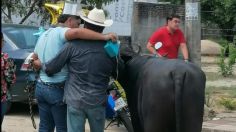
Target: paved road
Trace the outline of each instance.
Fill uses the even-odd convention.
[[[32,125],[31,119],[30,118],[28,105],[25,104],[15,103],[12,107],[10,112],[4,118],[3,124],[2,127],[3,132],[36,132],[39,130],[37,129],[35,130]],[[116,127],[118,126],[114,125],[110,127],[104,132],[127,132],[124,126]],[[37,107],[34,107],[35,119],[37,127],[38,129],[39,123],[39,119],[37,109]],[[86,132],[89,132],[89,126],[90,125],[86,124]],[[106,124],[108,123],[107,121]]]

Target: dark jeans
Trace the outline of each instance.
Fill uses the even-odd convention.
[[[1,127],[2,125],[3,120],[4,118],[5,113],[6,115],[7,109],[7,101],[3,101],[2,103],[1,101]]]
[[[63,101],[64,89],[62,88],[56,87],[52,87],[44,84],[40,82],[37,82],[35,94],[35,96],[38,102],[39,114],[40,119],[39,128],[39,132],[53,132],[55,127],[57,132],[65,132],[67,131],[66,118],[66,105]]]
[[[94,108],[88,109],[81,109],[79,110],[74,108],[70,106],[68,106],[67,109],[67,118],[68,132],[85,132],[85,127],[86,119],[88,119],[89,124],[90,128],[90,132],[104,132],[105,118],[105,107],[103,106],[99,106]]]

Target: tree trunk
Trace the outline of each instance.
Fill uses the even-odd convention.
[[[12,3],[10,1],[9,4],[7,6],[7,10],[8,14],[7,12],[8,15],[6,15],[9,21],[7,22],[9,23],[13,23],[11,13],[12,13],[11,9]]]

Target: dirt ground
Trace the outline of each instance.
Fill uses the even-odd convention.
[[[233,102],[235,102],[235,106],[234,106],[236,109],[236,66],[233,67],[233,75],[228,77],[224,77],[220,74],[219,70],[219,66],[217,65],[217,61],[218,57],[216,56],[202,56],[202,69],[205,73],[207,78],[206,87],[206,103],[209,108],[208,109],[208,110],[212,110],[213,114],[216,114],[212,116],[226,112],[232,112],[236,110],[230,110],[225,107],[227,105],[234,105]],[[224,101],[225,98],[227,102],[226,102],[222,104],[222,100]],[[231,104],[226,104],[228,103],[233,103]]]
[[[36,106],[34,107],[35,121],[37,129],[34,129],[32,124],[29,112],[29,108],[28,104],[14,103],[11,110],[4,118],[4,119],[1,129],[2,127],[1,132],[38,132],[39,122],[38,109]],[[108,129],[103,132],[125,132],[127,131],[123,125],[122,125],[119,127],[116,126],[118,125],[115,125],[108,127]],[[88,132],[89,132],[89,126],[87,122],[86,124],[85,131]],[[107,124],[110,122],[108,121],[105,123]]]

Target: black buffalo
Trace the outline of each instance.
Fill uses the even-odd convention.
[[[134,132],[201,132],[203,119],[204,103],[204,98],[205,84],[206,80],[204,72],[198,67],[191,63],[186,63],[181,60],[172,60],[159,58],[148,56],[140,56],[134,53],[130,53],[130,51],[121,51],[121,56],[124,61],[124,66],[120,73],[119,80],[125,89],[127,96],[128,103],[131,114],[132,123],[134,128]]]

